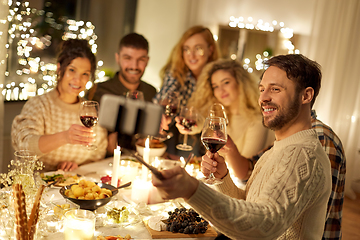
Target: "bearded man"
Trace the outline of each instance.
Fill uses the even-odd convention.
[[[96,84],[88,93],[88,99],[100,102],[101,98],[104,94],[112,94],[121,96],[125,96],[128,91],[136,90],[142,92],[145,101],[151,102],[156,93],[156,89],[151,85],[141,80],[149,60],[148,51],[149,53],[149,45],[147,40],[142,35],[135,33],[131,33],[121,38],[119,45],[118,50],[115,54],[116,61],[119,66],[119,70],[114,77],[104,82]],[[122,147],[130,149],[135,149],[134,139],[133,136],[122,134],[117,138],[116,133],[114,133],[109,139],[108,153],[111,154],[116,146],[116,141]]]
[[[321,75],[320,66],[315,62],[301,55],[290,54],[273,57],[267,61],[267,68],[259,84],[259,103],[263,117],[263,122],[266,127],[274,130],[276,139],[272,148],[263,154],[256,164],[244,190],[237,188],[230,176],[224,158],[219,155],[208,152],[202,157],[201,168],[203,173],[207,176],[212,172],[216,178],[221,179],[222,183],[216,185],[217,191],[192,177],[183,169],[179,167],[162,171],[165,180],[160,180],[153,176],[153,185],[157,187],[163,199],[171,199],[182,197],[192,207],[207,220],[221,233],[232,239],[299,239],[310,240],[321,239],[324,229],[327,206],[331,190],[331,173],[330,162],[319,141],[315,130],[311,128],[311,108],[319,91],[321,83]]]

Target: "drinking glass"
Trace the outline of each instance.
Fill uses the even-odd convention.
[[[224,118],[222,117],[208,117],[205,121],[201,136],[201,140],[206,149],[212,153],[212,156],[219,150],[227,143],[226,122]],[[218,179],[216,179],[212,172],[208,177],[203,178],[202,180],[204,183],[213,185],[221,183],[222,181]]]
[[[199,115],[197,111],[194,107],[182,107],[180,111],[180,115],[179,116],[180,120],[180,124],[185,127],[185,129],[190,131],[194,128],[193,127],[197,125],[197,121],[199,120]],[[193,149],[193,147],[187,144],[188,137],[188,133],[184,134],[184,139],[182,144],[179,144],[175,147],[178,149],[184,151],[192,151]]]
[[[98,116],[99,106],[98,102],[94,101],[82,101],[80,105],[80,112],[79,110],[80,119],[84,126],[90,128],[94,127],[97,124],[98,120]],[[93,143],[89,144],[88,143],[87,148],[90,150],[95,150],[97,147],[97,145]]]
[[[179,106],[179,93],[177,92],[167,92],[162,98],[159,103],[164,109],[164,114],[167,120],[171,122],[172,122],[175,115],[177,114]],[[169,139],[173,136],[173,133],[171,132],[166,132],[163,128],[160,135],[159,133],[159,136],[160,138]]]
[[[126,93],[126,98],[128,98],[136,100],[140,100],[144,101],[144,97],[143,92],[142,92],[138,90],[131,90]]]
[[[15,170],[16,174],[13,179],[13,184],[17,183],[22,185],[26,196],[31,197],[36,193],[36,189],[35,185],[34,176],[35,166],[37,159],[35,152],[27,150],[19,150],[14,153],[15,158],[14,169],[15,167],[14,172]]]
[[[224,106],[220,103],[215,103],[210,107],[208,116],[211,117],[223,117],[225,119],[227,127],[229,123],[229,122]]]

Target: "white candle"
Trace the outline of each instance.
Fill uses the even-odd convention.
[[[146,163],[149,163],[150,154],[149,139],[148,137],[145,142],[145,147],[143,153],[143,158]],[[148,174],[148,170],[143,164],[142,169],[142,180],[145,181],[147,180]]]
[[[137,203],[148,203],[149,196],[149,192],[152,185],[151,182],[148,182],[141,179],[135,179],[132,184],[131,197],[132,200]]]
[[[112,174],[111,185],[115,186],[116,188],[118,185],[118,171],[120,159],[121,152],[120,150],[120,146],[116,146],[118,147],[114,150],[113,165],[113,169]]]
[[[87,210],[70,210],[65,214],[64,227],[64,236],[65,240],[93,240],[95,229],[95,214],[91,212],[89,213],[82,213],[82,211],[89,211]]]

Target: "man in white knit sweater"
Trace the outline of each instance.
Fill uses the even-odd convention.
[[[267,60],[267,68],[259,84],[260,97],[259,102],[263,116],[263,122],[265,126],[275,131],[276,140],[273,147],[260,158],[244,190],[238,189],[229,176],[224,159],[217,154],[212,155],[209,151],[203,156],[202,167],[203,174],[207,175],[213,172],[216,177],[222,179],[222,183],[216,186],[218,191],[214,190],[187,174],[185,170],[179,167],[168,170],[162,172],[166,180],[161,181],[153,176],[153,183],[159,190],[164,199],[184,198],[192,207],[211,223],[220,232],[232,239],[321,239],[326,218],[326,209],[331,189],[331,179],[330,162],[319,141],[315,130],[311,130],[311,109],[320,88],[321,78],[321,72],[318,64],[301,55],[280,55]]]

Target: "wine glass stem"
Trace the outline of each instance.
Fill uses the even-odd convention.
[[[187,145],[188,135],[189,134],[184,134],[184,138],[183,145]]]

